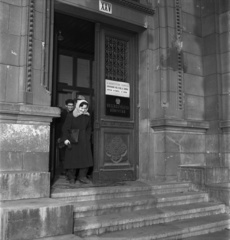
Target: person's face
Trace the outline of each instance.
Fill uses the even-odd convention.
[[[66,105],[67,111],[71,112],[72,110],[73,112],[74,106],[74,104],[73,103],[69,103]]]
[[[80,112],[83,113],[87,112],[88,108],[88,106],[87,105],[83,105],[79,107]]]

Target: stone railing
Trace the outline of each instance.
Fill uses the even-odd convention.
[[[229,182],[229,169],[225,167],[212,167],[196,165],[180,165],[179,167],[178,176],[178,180],[181,181],[188,181],[192,183],[197,187],[200,189],[205,189],[207,185],[212,184]]]

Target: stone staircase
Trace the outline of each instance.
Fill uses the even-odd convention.
[[[123,185],[103,187],[75,188],[76,189],[57,189],[51,194],[53,199],[61,200],[73,206],[74,212],[74,233],[76,237],[72,236],[59,238],[64,240],[71,239],[85,239],[89,240],[108,239],[133,239],[137,240],[162,239],[182,239],[191,237],[195,237],[211,233],[220,234],[224,233],[226,236],[226,230],[230,225],[230,218],[226,211],[224,204],[210,201],[207,193],[194,191],[191,183],[167,183],[155,184],[138,181],[136,182],[127,182]],[[226,238],[217,238],[224,240]]]

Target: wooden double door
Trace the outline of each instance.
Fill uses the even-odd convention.
[[[106,26],[98,23],[94,23],[94,49],[93,54],[83,54],[73,51],[67,51],[59,47],[56,52],[56,56],[58,60],[56,64],[56,78],[53,79],[54,83],[55,99],[54,101],[56,105],[64,104],[64,99],[76,96],[76,94],[84,95],[90,103],[90,110],[93,123],[92,128],[92,147],[94,162],[92,176],[95,181],[114,181],[137,180],[138,158],[138,127],[136,107],[137,103],[137,69],[138,65],[137,60],[137,38],[135,33],[109,26]]]

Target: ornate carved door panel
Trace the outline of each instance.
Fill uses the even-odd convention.
[[[94,132],[94,180],[134,180],[137,178],[138,152],[138,135],[136,115],[136,89],[137,67],[137,59],[136,36],[134,33],[112,29],[98,24],[96,28],[95,40],[96,44],[95,62],[97,71],[96,92],[96,102]]]

